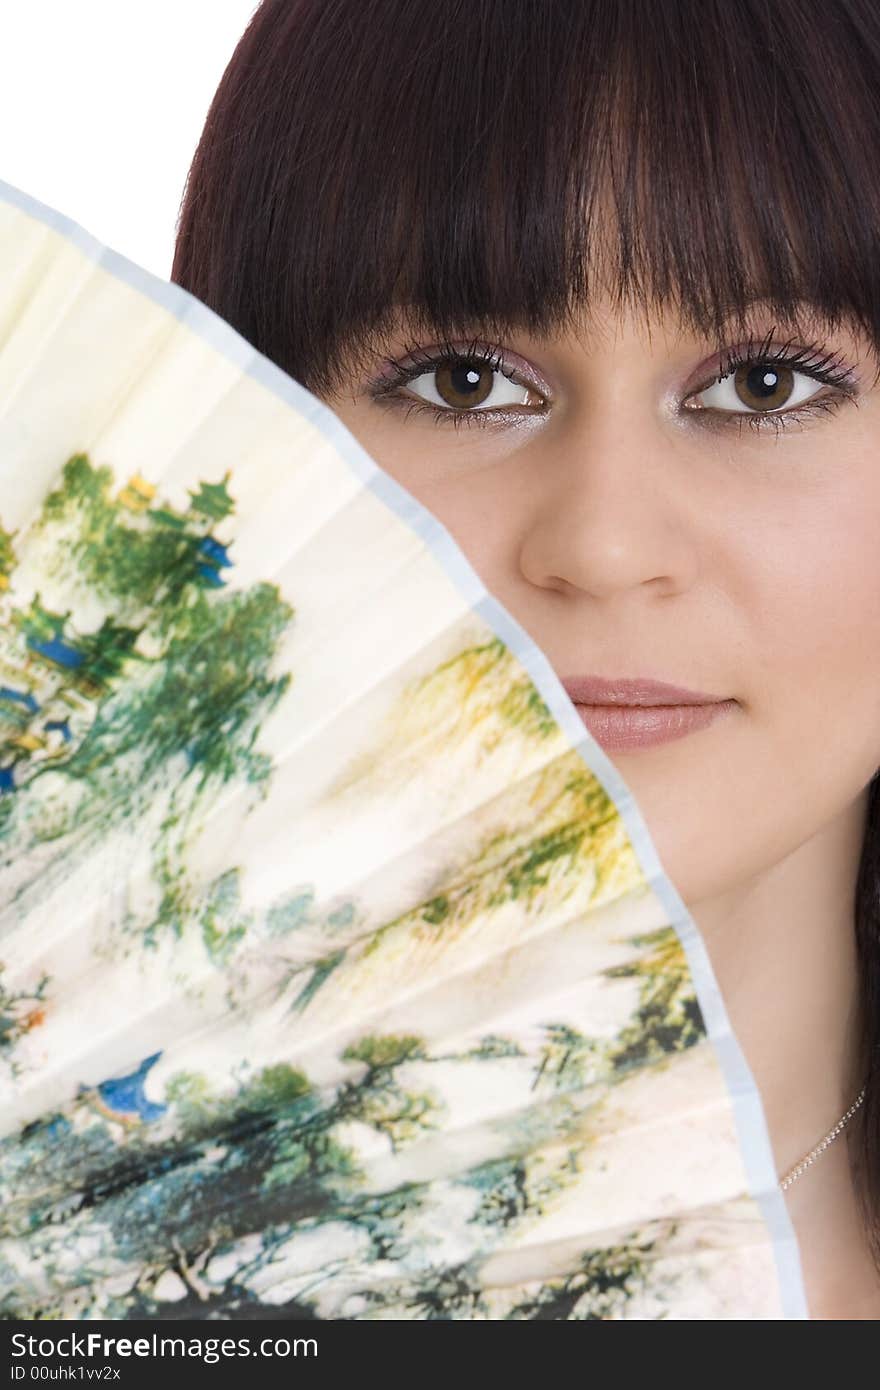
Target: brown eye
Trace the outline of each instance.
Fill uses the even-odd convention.
[[[469,362],[468,363],[440,366],[435,372],[437,392],[443,403],[451,407],[460,409],[483,404],[493,390],[495,371],[485,363]]]
[[[718,381],[690,398],[686,404],[688,409],[713,411],[717,415],[762,416],[777,412],[781,415],[791,413],[791,408],[807,403],[821,392],[822,379],[815,370],[798,370],[782,361],[764,361],[754,358],[731,367]]]
[[[779,364],[769,363],[746,364],[737,367],[733,377],[733,386],[738,400],[752,410],[773,410],[783,406],[790,400],[794,389],[794,373],[792,369]]]
[[[438,417],[461,418],[467,416],[488,417],[491,412],[517,406],[542,405],[542,397],[526,384],[505,372],[497,362],[478,358],[438,358],[432,363],[425,361],[423,370],[407,378],[407,392],[428,402],[437,409]]]

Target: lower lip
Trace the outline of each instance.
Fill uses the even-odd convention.
[[[711,704],[668,706],[610,706],[579,704],[574,705],[582,720],[597,742],[607,751],[635,750],[669,742],[706,727],[723,715],[731,712],[737,704],[735,699]]]

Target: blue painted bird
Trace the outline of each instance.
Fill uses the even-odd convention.
[[[150,1070],[162,1055],[161,1051],[149,1056],[142,1061],[136,1071],[121,1077],[105,1080],[94,1089],[92,1096],[102,1114],[111,1119],[128,1123],[141,1121],[148,1123],[161,1117],[167,1109],[167,1105],[149,1100],[145,1093],[145,1080]]]

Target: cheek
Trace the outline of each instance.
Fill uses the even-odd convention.
[[[688,771],[690,813],[676,823],[675,780],[670,770],[669,792],[658,788],[653,807],[655,841],[664,864],[686,901],[696,901],[776,864],[849,808],[880,766],[880,549],[861,524],[849,530],[849,544],[802,547],[790,555],[779,550],[748,605],[742,663],[744,705],[727,728],[719,726],[715,745],[701,764],[695,738]]]
[[[838,796],[848,784],[854,796],[880,761],[880,501],[871,495],[830,496],[792,527],[791,538],[762,569],[762,593],[756,594],[754,643],[760,666],[755,690],[756,718],[777,736],[779,751],[796,782],[801,779],[810,784],[803,789],[821,797],[823,787],[838,788]]]
[[[732,616],[726,666],[743,707],[715,726],[643,757],[618,758],[620,769],[638,801],[664,867],[685,901],[692,904],[721,892],[778,863],[852,806],[880,764],[880,509],[863,498],[859,506],[854,499],[786,512],[790,526],[749,527],[749,545],[725,550],[728,565],[722,580]]]
[[[839,558],[829,557],[826,585],[817,585],[810,611],[804,614],[799,644],[792,638],[787,649],[791,659],[769,709],[768,768],[775,785],[766,789],[787,816],[794,846],[844,815],[880,767],[880,559],[873,548],[871,554],[854,550]],[[793,716],[787,717],[786,700]]]

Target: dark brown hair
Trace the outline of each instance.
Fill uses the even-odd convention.
[[[328,402],[382,344],[402,304],[411,328],[441,339],[478,332],[498,341],[520,330],[539,335],[576,331],[601,292],[650,312],[673,307],[684,326],[722,346],[747,326],[750,302],[765,298],[777,323],[797,330],[803,303],[832,331],[846,321],[880,356],[880,5],[871,0],[487,0],[262,0],[232,56],[210,108],[182,199],[171,278],[215,310],[266,356]],[[855,897],[867,1097],[848,1133],[860,1197],[880,1265],[880,778],[874,776]]]

